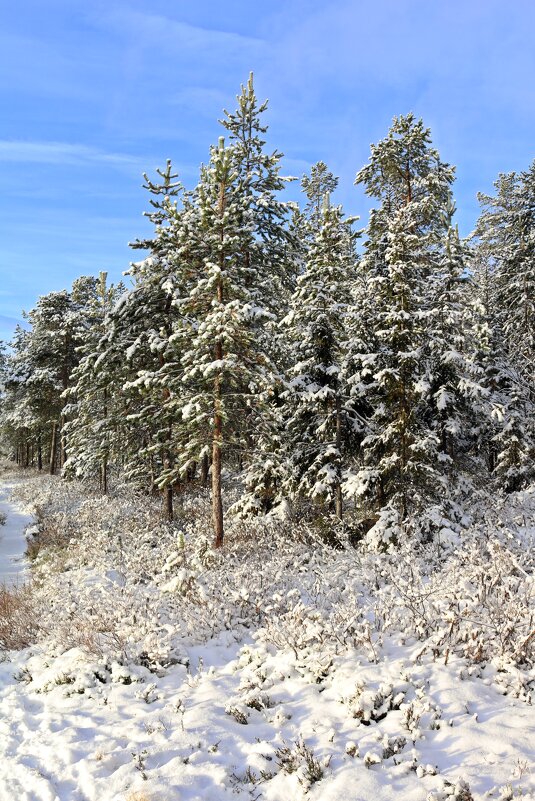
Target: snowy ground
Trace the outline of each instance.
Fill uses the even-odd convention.
[[[25,580],[27,568],[28,567],[24,555],[27,545],[24,531],[33,521],[32,516],[26,513],[22,507],[9,500],[12,491],[18,483],[16,479],[0,482],[0,517],[5,520],[4,525],[0,525],[0,584],[12,585]]]
[[[166,667],[147,661],[150,670],[123,649],[62,646],[51,634],[23,651],[6,653],[0,665],[0,801],[227,801],[238,798],[266,801],[461,801],[535,799],[535,714],[531,703],[535,679],[533,664],[510,656],[518,652],[516,641],[499,632],[504,648],[496,658],[482,657],[484,647],[495,648],[493,639],[479,639],[479,626],[471,622],[468,635],[445,643],[436,634],[415,636],[409,623],[401,627],[394,608],[387,607],[394,624],[387,626],[384,610],[371,627],[366,616],[352,641],[338,643],[324,634],[326,602],[308,580],[315,567],[313,560],[302,570],[302,552],[293,566],[273,573],[273,581],[290,588],[286,595],[301,598],[291,607],[270,589],[273,607],[253,625],[246,612],[249,584],[232,609],[229,599],[226,620],[237,621],[207,636],[204,627],[213,614],[209,596],[211,568],[194,579],[204,590],[192,595],[193,563],[188,574],[168,556],[159,590],[147,574],[133,585],[144,598],[148,617],[157,609],[161,641],[168,644],[193,606],[200,610],[189,629],[185,622]],[[82,543],[78,557],[72,538],[58,574],[48,555],[39,569],[43,587],[50,581],[55,595],[86,585],[122,605],[137,567],[127,564],[124,542],[120,557],[114,552],[104,556],[94,510],[105,508],[108,532],[113,502],[89,499],[87,515],[92,521],[91,537]],[[373,570],[365,559],[357,564],[353,580],[345,554],[333,554],[331,568],[317,558],[330,589],[343,573],[346,588]],[[512,571],[518,586],[530,578],[520,562]],[[226,554],[230,583],[240,567]],[[162,602],[188,581],[188,594]],[[532,525],[525,515],[519,524],[525,536]],[[501,618],[488,618],[487,627],[499,627]],[[244,568],[256,583],[254,562]],[[35,492],[35,479],[28,480],[28,496]],[[76,511],[77,521],[84,518],[84,502]],[[315,598],[312,611],[300,599]],[[487,585],[485,603],[491,595],[492,575]],[[470,597],[462,575],[456,581]],[[265,575],[272,570],[265,553]],[[236,587],[247,583],[238,575]],[[158,543],[152,542],[156,562]],[[213,586],[223,583],[218,573]]]
[[[304,678],[289,654],[220,643],[191,651],[203,663],[191,672],[178,665],[159,678],[145,670],[114,667],[105,684],[94,676],[100,672],[106,678],[106,670],[75,649],[52,661],[27,653],[0,666],[1,757],[0,798],[4,801],[112,801],[139,797],[161,801],[228,799],[238,796],[280,801],[305,798],[333,801],[340,799],[438,799],[464,779],[475,798],[534,798],[533,750],[535,723],[532,706],[503,694],[490,676],[459,678],[464,666],[455,660],[448,666],[430,662],[415,663],[415,648],[387,647],[380,664],[370,664],[353,653],[339,659],[329,679],[317,685]],[[358,684],[364,685],[364,708],[373,709],[373,696],[382,685],[387,697],[403,694],[399,709],[390,709],[380,721],[366,725],[353,716],[351,700]],[[307,766],[305,750],[298,745],[304,743],[312,758],[312,771]],[[322,777],[313,782],[309,773],[319,768]],[[454,798],[470,798],[458,792]]]

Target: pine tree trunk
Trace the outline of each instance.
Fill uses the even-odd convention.
[[[173,494],[173,487],[170,483],[164,490],[164,506],[165,518],[168,522],[172,522],[174,519]]]
[[[197,467],[197,462],[194,461],[188,469],[187,474],[187,481],[190,483],[194,481],[196,477]]]
[[[173,482],[166,485],[164,492],[164,514],[167,521],[172,522],[174,518],[173,501]],[[162,458],[164,468],[168,471],[172,468],[172,455],[168,446],[166,446],[163,451]],[[172,432],[171,427],[169,427],[167,434],[167,442],[171,442]]]
[[[336,399],[336,446],[338,454],[337,474],[337,481],[335,487],[335,514],[341,521],[343,517],[343,505],[341,479],[341,455],[342,433],[342,421],[340,397],[337,394]]]
[[[70,359],[71,345],[71,335],[67,333],[64,344],[64,362],[62,372],[62,381],[63,393],[69,388],[70,369],[69,361]],[[64,403],[61,414],[60,421],[59,441],[60,451],[60,468],[63,468],[66,461],[66,449],[67,447],[65,429],[66,418],[63,412],[65,405]]]
[[[150,487],[149,491],[151,495],[157,494],[156,482],[155,475],[155,469],[154,458],[152,453],[150,453],[149,458],[149,467]],[[149,437],[145,436],[143,439],[143,447],[146,448],[149,441]]]
[[[100,474],[100,484],[101,491],[104,495],[108,495],[108,458],[107,454],[108,448],[108,438],[107,427],[105,430],[105,451],[106,451],[102,457]],[[107,389],[104,387],[103,394],[103,419],[107,420],[108,415],[107,398]],[[101,273],[101,282],[102,278],[103,273]]]
[[[223,513],[222,498],[221,475],[221,449],[222,427],[222,418],[220,412],[216,411],[214,418],[214,435],[212,451],[212,512],[215,537],[214,545],[217,549],[223,545]]]
[[[56,462],[57,440],[57,430],[58,426],[55,420],[52,424],[51,440],[50,451],[50,475],[54,475],[56,472]]]
[[[223,427],[222,406],[221,376],[217,375],[214,384],[214,423],[212,453],[212,512],[215,537],[214,545],[217,549],[223,545],[223,512],[222,497],[221,474],[222,464],[221,451]],[[223,358],[223,349],[222,344],[219,340],[215,346],[215,358],[220,363]]]
[[[214,420],[212,450],[212,509],[214,532],[215,536],[214,547],[218,548],[222,546],[224,536],[221,473],[222,464],[221,453],[223,427],[222,404],[222,377],[219,373],[214,380]],[[224,217],[226,201],[225,192],[225,184],[223,181],[220,185],[219,202],[219,214],[222,222]],[[225,271],[225,262],[223,250],[224,228],[222,223],[220,232],[221,250],[219,257],[219,263],[221,274]],[[220,365],[223,360],[223,346],[221,340],[217,339],[215,343],[215,359]],[[223,305],[223,285],[220,277],[217,286],[217,300],[219,304]]]
[[[203,486],[206,486],[208,480],[209,466],[209,458],[208,454],[204,454],[202,458],[201,464],[201,468],[200,479]]]
[[[62,469],[65,464],[67,456],[66,455],[66,449],[67,445],[66,440],[66,435],[64,431],[64,428],[66,420],[63,414],[61,418],[60,439],[60,466]]]

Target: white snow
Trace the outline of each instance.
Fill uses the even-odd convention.
[[[191,542],[189,522],[181,529],[141,543],[139,531],[129,533],[128,503],[76,494],[76,486],[49,479],[29,479],[18,496],[51,498],[51,515],[69,527],[68,554],[39,556],[34,563],[42,586],[41,603],[54,595],[53,623],[84,615],[94,631],[82,627],[80,643],[65,645],[53,630],[25,651],[0,653],[0,801],[324,801],[480,801],[535,800],[535,716],[532,705],[535,667],[512,657],[519,649],[508,627],[511,620],[521,627],[527,613],[511,592],[532,593],[532,561],[522,559],[522,543],[532,543],[535,494],[521,493],[499,512],[501,523],[516,539],[509,552],[504,541],[489,544],[492,564],[482,563],[475,542],[472,549],[444,529],[442,538],[451,550],[449,574],[427,577],[423,586],[417,577],[418,561],[399,551],[393,556],[311,549],[281,539],[275,543],[256,529],[258,555],[248,543],[244,551],[210,554],[202,543]],[[150,659],[150,670],[121,639],[129,633],[130,645],[146,640],[148,630],[162,649],[169,640],[175,659]],[[113,526],[122,526],[121,548],[111,547]],[[203,502],[195,498],[186,509],[198,515]],[[516,637],[526,644],[530,633],[520,627]],[[430,615],[443,616],[443,623],[425,622]],[[381,590],[369,595],[381,572]],[[65,617],[63,594],[72,602]],[[104,638],[115,630],[116,641]]]
[[[142,668],[108,670],[75,648],[52,660],[36,650],[25,652],[0,665],[0,800],[5,801],[122,801],[139,797],[161,801],[221,801],[252,797],[268,801],[362,799],[421,801],[462,779],[468,783],[475,799],[500,798],[510,788],[510,798],[535,799],[532,744],[535,740],[535,718],[531,705],[500,693],[489,678],[469,677],[460,682],[461,664],[454,659],[449,665],[414,658],[417,648],[390,643],[376,665],[352,652],[338,659],[328,679],[319,685],[302,676],[297,661],[286,652],[253,645],[239,646],[230,635],[190,651],[193,668],[176,665],[160,678]],[[385,684],[404,699],[397,710],[391,708],[393,696],[368,726],[379,686]],[[300,743],[304,744],[323,772],[321,780],[311,783]],[[360,696],[365,713],[360,719],[351,700],[359,686],[367,687]],[[295,770],[287,772],[281,752],[286,748],[295,755]]]
[[[33,521],[33,517],[25,511],[21,505],[8,499],[17,482],[16,478],[8,481],[3,481],[0,485],[0,515],[5,516],[5,524],[0,526],[0,585],[4,584],[10,586],[24,581],[28,566],[24,556],[27,545],[25,530]]]

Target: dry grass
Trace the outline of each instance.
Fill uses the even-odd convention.
[[[28,646],[34,642],[41,630],[39,613],[30,586],[26,585],[9,589],[4,585],[0,585],[0,650],[19,650]]]
[[[72,612],[68,618],[57,622],[54,632],[55,639],[65,651],[74,647],[80,648],[90,656],[101,658],[112,653],[121,660],[125,656],[127,643],[126,639],[120,632],[120,611],[115,614],[97,610],[80,609]]]
[[[145,791],[141,790],[142,791],[132,791],[125,797],[125,801],[153,801],[153,796],[149,795]]]
[[[47,554],[54,557],[54,560],[58,561],[58,569],[61,569],[62,561],[61,557],[67,555],[70,542],[75,530],[74,521],[68,521],[64,515],[47,515],[41,506],[36,506],[35,515],[39,524],[39,533],[28,542],[26,556],[31,562],[35,561],[40,555]]]

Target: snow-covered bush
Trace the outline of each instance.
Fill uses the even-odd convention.
[[[154,499],[125,492],[113,497],[101,497],[77,485],[49,478],[32,480],[19,491],[39,507],[41,548],[34,561],[35,597],[41,611],[39,624],[56,650],[79,647],[96,656],[138,662],[158,672],[173,663],[188,661],[183,642],[201,643],[226,631],[239,640],[253,632],[257,643],[292,652],[295,669],[311,683],[323,682],[339,654],[354,649],[372,662],[380,660],[383,638],[392,635],[421,642],[419,653],[448,661],[453,655],[463,657],[468,665],[483,666],[493,662],[506,691],[512,690],[502,677],[530,664],[534,657],[534,559],[529,546],[533,535],[525,520],[508,506],[448,537],[419,547],[416,553],[411,540],[400,541],[394,550],[379,552],[365,540],[354,547],[339,534],[333,547],[305,521],[258,518],[247,521],[236,519],[228,526],[225,549],[214,551],[211,546],[209,501],[204,490],[183,495],[176,524],[162,523]],[[535,500],[526,492],[516,502],[529,513]],[[530,676],[520,683],[527,693]]]
[[[45,630],[40,616],[40,612],[34,595],[30,586],[25,585],[9,589],[4,586],[0,586],[0,650],[12,650],[24,648],[33,643],[39,634],[43,634]]]

